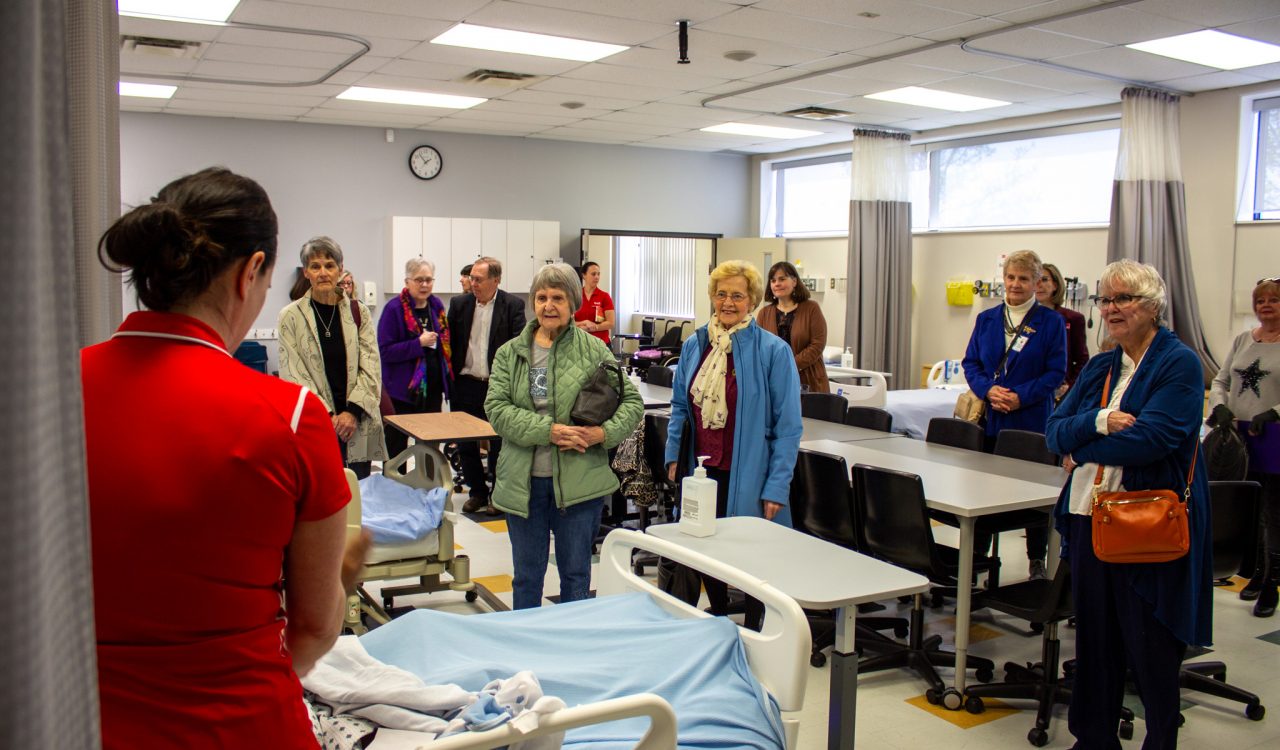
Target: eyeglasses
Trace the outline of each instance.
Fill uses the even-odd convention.
[[[737,304],[744,303],[748,298],[747,294],[739,293],[729,293],[721,291],[715,293],[714,298],[717,302],[724,303],[727,299]]]
[[[490,278],[487,276],[473,276],[475,275],[469,277],[472,284],[480,284],[485,282]]]
[[[1101,308],[1108,305],[1112,305],[1118,309],[1123,309],[1132,306],[1137,300],[1148,298],[1144,295],[1119,294],[1113,297],[1105,297],[1099,296],[1094,298],[1094,303],[1096,307]]]
[[[434,277],[427,276],[425,277],[415,277],[408,279],[408,281],[415,284],[422,285],[430,284],[434,282]]]

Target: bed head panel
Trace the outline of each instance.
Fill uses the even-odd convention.
[[[751,670],[784,711],[798,711],[802,706],[806,687],[808,659],[812,644],[809,626],[802,609],[795,601],[764,581],[709,557],[666,541],[631,530],[617,529],[607,535],[602,546],[597,574],[597,591],[599,596],[638,590],[649,595],[668,611],[683,617],[711,617],[705,613],[678,600],[632,572],[631,560],[633,548],[648,551],[708,574],[737,588],[761,601],[766,609],[762,632],[739,629]]]
[[[452,487],[452,480],[447,459],[434,445],[423,443],[415,443],[398,455],[384,464],[383,473],[387,476],[395,476],[397,480],[415,488],[428,490],[440,487]],[[407,463],[410,459],[414,459],[414,468],[402,477],[398,475],[399,468]]]

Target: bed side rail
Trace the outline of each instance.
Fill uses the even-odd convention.
[[[676,747],[677,721],[672,707],[662,697],[649,693],[641,693],[572,707],[540,716],[535,727],[526,728],[520,721],[521,717],[492,730],[461,734],[434,740],[418,750],[484,750],[503,747],[536,737],[584,726],[631,718],[648,717],[651,721],[648,729],[633,750],[672,750]]]

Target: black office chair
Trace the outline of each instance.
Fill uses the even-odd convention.
[[[1071,594],[1069,566],[1063,563],[1051,580],[1031,580],[1002,587],[985,595],[983,601],[986,607],[1039,625],[1042,633],[1042,655],[1039,665],[1021,665],[1011,662],[1005,664],[1005,682],[971,686],[966,689],[965,709],[977,715],[985,710],[983,698],[1004,698],[1033,700],[1038,702],[1035,724],[1026,737],[1037,748],[1048,743],[1048,727],[1055,704],[1069,705],[1072,693],[1060,674],[1060,642],[1058,638],[1058,623],[1073,616],[1074,610]]]
[[[802,392],[800,396],[802,416],[840,424],[844,423],[845,413],[849,403],[843,396],[831,393],[811,392]]]
[[[982,427],[966,421],[954,418],[938,417],[930,420],[926,434],[926,442],[944,445],[981,452],[984,446],[985,432]]]
[[[993,454],[1053,466],[1061,465],[1061,458],[1048,449],[1044,434],[1032,431],[1005,429],[997,434]],[[978,527],[982,532],[992,534],[992,557],[998,561],[990,579],[988,589],[996,589],[999,585],[999,533],[1029,528],[1033,525],[1047,526],[1049,522],[1049,511],[1036,509],[1029,509],[985,516],[979,520]]]
[[[958,555],[955,549],[934,543],[922,482],[917,475],[857,464],[852,468],[856,514],[859,520],[860,546],[863,552],[926,576],[933,582],[945,586],[966,585],[970,582],[957,582]],[[955,653],[940,649],[941,636],[923,637],[923,594],[913,596],[908,643],[892,651],[862,660],[857,668],[860,674],[904,666],[915,670],[929,685],[925,698],[932,704],[945,703],[950,710],[960,708],[962,696],[952,688],[946,687],[935,669],[940,666],[955,667]],[[994,677],[994,664],[990,660],[969,655],[967,664],[979,682],[988,682]],[[975,561],[975,569],[990,567],[985,559]]]
[[[669,367],[658,364],[654,364],[647,368],[644,373],[645,382],[653,385],[671,388],[674,378],[674,373]]]
[[[1212,533],[1213,575],[1215,579],[1235,575],[1249,546],[1254,541],[1254,529],[1261,489],[1259,483],[1248,481],[1216,481],[1209,483]],[[1183,664],[1179,681],[1181,687],[1245,704],[1245,717],[1255,721],[1263,720],[1265,709],[1257,695],[1226,683],[1226,665],[1222,662],[1212,661]]]
[[[842,547],[857,551],[857,533],[849,471],[843,457],[802,449],[798,453],[790,491],[790,506],[793,528]],[[905,638],[909,632],[907,619],[898,617],[877,617],[859,616],[856,620],[857,644],[860,654],[865,646],[877,651],[899,645],[875,631],[891,628],[897,638]],[[834,611],[829,610],[821,612],[806,611],[812,632],[811,666],[822,667],[826,662],[825,649],[834,645],[835,628]]]
[[[656,520],[665,522],[670,509],[674,506],[676,491],[675,484],[669,480],[665,466],[665,452],[670,418],[668,414],[645,412],[645,426],[643,450],[645,461],[649,468],[659,499],[652,507],[639,507],[639,528],[641,532]],[[634,551],[632,561],[633,570],[638,575],[643,575],[645,566],[657,564],[657,557],[650,553]]]
[[[888,433],[892,431],[892,414],[882,408],[862,406],[849,406],[844,417],[844,424],[852,426],[861,427]]]

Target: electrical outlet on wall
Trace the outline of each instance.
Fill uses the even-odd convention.
[[[366,280],[363,284],[363,300],[366,305],[371,307],[377,305],[377,286],[375,282]]]

